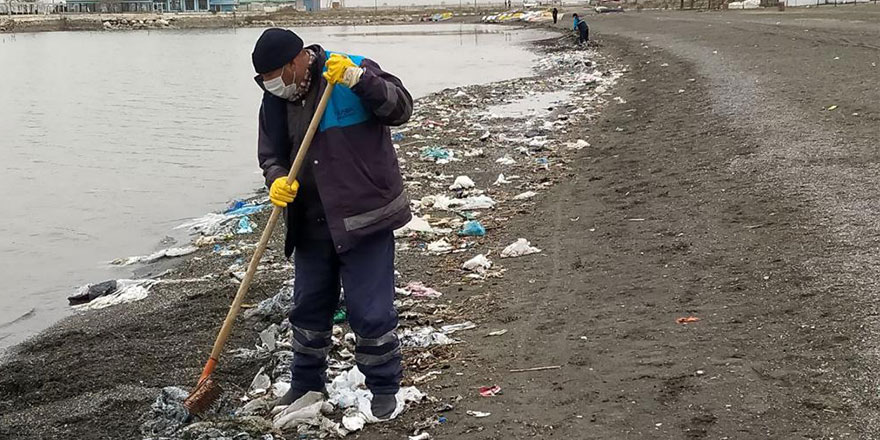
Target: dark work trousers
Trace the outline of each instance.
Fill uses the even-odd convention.
[[[557,24],[557,21],[558,17],[557,13],[553,13],[552,17],[553,19],[553,23],[556,24]]]
[[[311,241],[305,240],[298,242],[294,253],[295,261],[294,303],[289,316],[292,327],[292,343],[294,354],[292,365],[292,388],[300,390],[319,391],[326,381],[327,357],[331,347],[332,318],[340,299],[340,279],[344,290],[344,296],[350,325],[356,336],[355,360],[359,369],[366,377],[366,384],[373,394],[397,394],[402,373],[400,348],[396,331],[398,319],[394,306],[394,239],[392,231],[367,236],[352,249],[342,254],[337,254],[332,241],[326,240]]]
[[[589,29],[587,25],[583,22],[582,22],[578,24],[579,39],[579,43],[583,44],[584,43],[588,41],[589,41]]]

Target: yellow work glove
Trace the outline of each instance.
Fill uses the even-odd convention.
[[[299,184],[296,180],[290,185],[287,184],[287,177],[279,177],[273,181],[269,191],[269,196],[271,203],[279,207],[285,207],[294,200],[298,192]]]
[[[350,88],[355,86],[360,79],[363,73],[363,69],[359,67],[347,56],[333,53],[327,60],[325,64],[327,68],[323,75],[326,80],[331,84],[341,84]]]

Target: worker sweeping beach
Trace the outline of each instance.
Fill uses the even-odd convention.
[[[258,157],[273,205],[286,208],[285,256],[295,255],[294,304],[288,318],[291,322],[293,359],[291,389],[276,404],[289,405],[310,391],[325,391],[327,356],[331,348],[332,318],[340,299],[340,282],[344,289],[349,322],[356,336],[355,361],[373,395],[371,413],[382,420],[393,414],[402,374],[401,350],[396,331],[398,319],[394,304],[394,229],[400,228],[412,218],[389,128],[409,121],[414,101],[402,82],[368,58],[326,51],[319,45],[304,46],[302,39],[290,30],[274,28],[266,30],[256,42],[252,57],[257,83],[264,92],[259,115]],[[297,180],[287,184],[288,172],[323,92],[332,83],[335,87]]]

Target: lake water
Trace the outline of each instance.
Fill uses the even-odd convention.
[[[256,158],[256,120],[261,92],[254,83],[250,52],[262,29],[231,30],[0,34],[0,283],[0,349],[21,341],[71,312],[65,299],[78,285],[129,276],[131,271],[108,267],[106,262],[116,258],[149,253],[161,247],[159,242],[184,220],[224,208],[229,200],[248,195],[263,184]],[[402,79],[415,98],[451,86],[491,82],[529,74],[534,57],[523,43],[547,36],[539,31],[476,25],[441,24],[371,27],[313,27],[298,30],[307,44],[318,43],[329,49],[368,56]]]

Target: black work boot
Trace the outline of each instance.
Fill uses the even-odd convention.
[[[397,402],[396,395],[392,394],[374,394],[372,398],[371,409],[373,416],[381,420],[388,420],[397,406]]]
[[[285,406],[289,405],[298,400],[311,391],[307,390],[296,389],[291,387],[285,395],[280,398],[275,404],[275,406]],[[318,391],[327,396],[327,391],[325,387]]]

